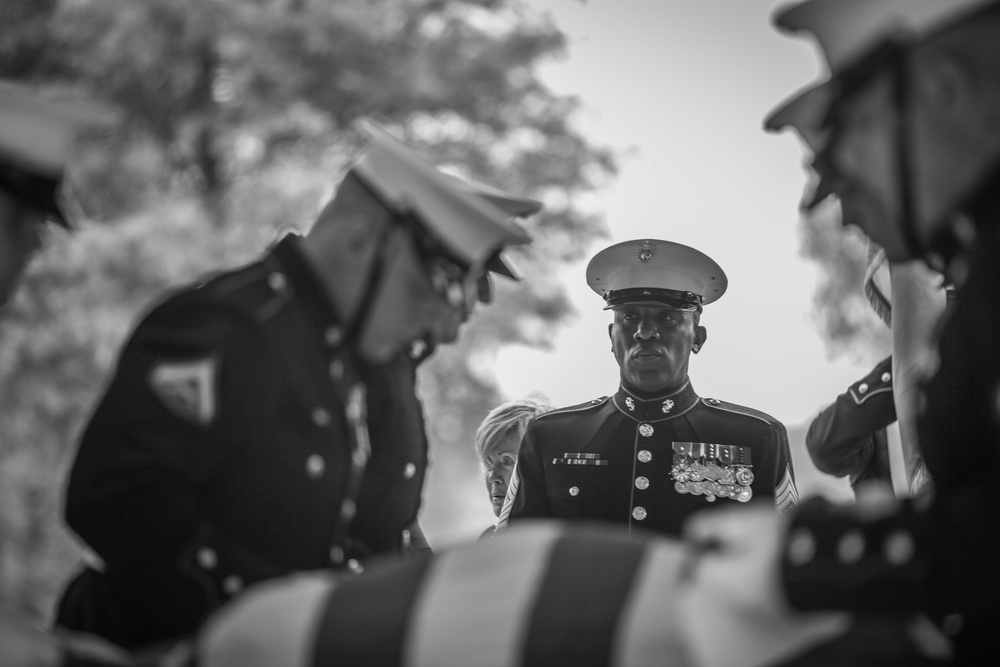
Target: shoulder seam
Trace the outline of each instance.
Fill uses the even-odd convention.
[[[754,418],[764,422],[769,425],[780,424],[780,422],[771,416],[758,410],[748,407],[722,401],[719,399],[714,399],[718,403],[711,403],[705,398],[701,398],[701,402],[708,407],[719,409],[732,413]]]
[[[535,419],[538,420],[555,415],[582,411],[594,408],[603,405],[607,402],[609,397],[605,396],[589,402],[561,408],[556,408],[543,413],[536,416]]]

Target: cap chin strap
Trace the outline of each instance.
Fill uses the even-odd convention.
[[[361,334],[371,315],[377,293],[382,284],[387,262],[388,242],[390,235],[396,228],[395,214],[392,221],[384,227],[377,242],[375,255],[367,275],[365,284],[358,307],[351,321],[347,323],[345,341],[357,360],[360,361],[359,344]]]
[[[901,43],[897,42],[890,62],[893,91],[893,103],[895,108],[897,121],[896,132],[896,148],[897,170],[899,178],[898,196],[900,205],[900,226],[905,244],[909,253],[912,258],[924,258],[929,250],[920,239],[915,201],[913,147],[910,141],[913,137],[911,129],[911,120],[912,80],[909,74],[907,53]]]

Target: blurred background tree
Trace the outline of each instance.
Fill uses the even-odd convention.
[[[845,227],[842,223],[839,205],[829,200],[800,219],[801,252],[816,263],[819,270],[819,278],[813,300],[813,317],[818,330],[826,345],[830,358],[847,357],[858,363],[873,365],[891,352],[891,332],[875,314],[868,302],[863,289],[870,247],[868,239],[856,227]]]
[[[351,121],[366,115],[383,124],[445,170],[544,200],[546,212],[527,223],[535,242],[510,254],[528,280],[518,283],[499,281],[494,305],[476,312],[458,344],[437,351],[421,370],[419,387],[429,422],[432,463],[422,520],[435,546],[468,536],[455,530],[468,519],[469,506],[458,499],[471,488],[484,497],[472,448],[473,432],[487,412],[502,399],[489,369],[499,347],[511,343],[544,346],[570,307],[555,275],[606,231],[602,220],[582,204],[585,195],[614,178],[618,156],[578,135],[571,123],[580,101],[548,91],[536,75],[539,64],[564,54],[564,36],[525,0],[5,0],[0,6],[0,77],[31,84],[55,98],[100,100],[113,108],[106,125],[85,134],[69,180],[87,218],[73,235],[55,234],[0,326],[0,591],[4,605],[44,620],[82,554],[60,519],[63,485],[79,435],[132,324],[163,290],[198,279],[210,270],[251,260],[288,229],[304,229],[333,192],[345,166],[361,145]]]

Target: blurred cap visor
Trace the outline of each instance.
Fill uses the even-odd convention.
[[[396,213],[415,215],[434,239],[466,267],[481,267],[518,280],[517,275],[500,254],[506,246],[531,243],[531,236],[510,218],[527,216],[538,212],[542,206],[541,202],[514,195],[441,172],[418,156],[407,146],[371,121],[364,118],[357,125],[370,139],[370,143],[351,170],[371,188],[388,208]]]
[[[10,193],[19,199],[47,213],[57,223],[69,228],[70,223],[60,204],[63,175],[73,152],[77,134],[85,126],[97,124],[109,118],[109,110],[96,106],[43,100],[24,87],[8,82],[0,82],[0,188]]]
[[[914,44],[967,20],[978,11],[1000,4],[1000,0],[808,0],[804,2],[779,7],[773,18],[774,26],[784,33],[805,34],[818,46],[830,74],[797,92],[766,116],[765,128],[774,132],[791,125],[815,152],[822,137],[822,123],[835,99],[834,86],[838,77],[847,71],[864,64],[867,57],[878,51],[879,47],[891,41]]]

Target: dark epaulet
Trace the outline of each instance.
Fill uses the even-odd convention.
[[[550,418],[554,416],[572,413],[577,413],[598,408],[606,404],[609,400],[609,396],[603,396],[590,401],[570,406],[553,409],[541,414],[535,419]]]
[[[701,398],[703,404],[711,408],[758,419],[770,425],[775,424],[781,424],[776,419],[764,412],[751,408],[713,398]]]
[[[204,295],[213,303],[241,316],[247,317],[259,323],[268,320],[292,300],[292,285],[284,273],[272,270],[262,262],[254,262],[243,267],[217,274],[205,281],[194,291]]]

